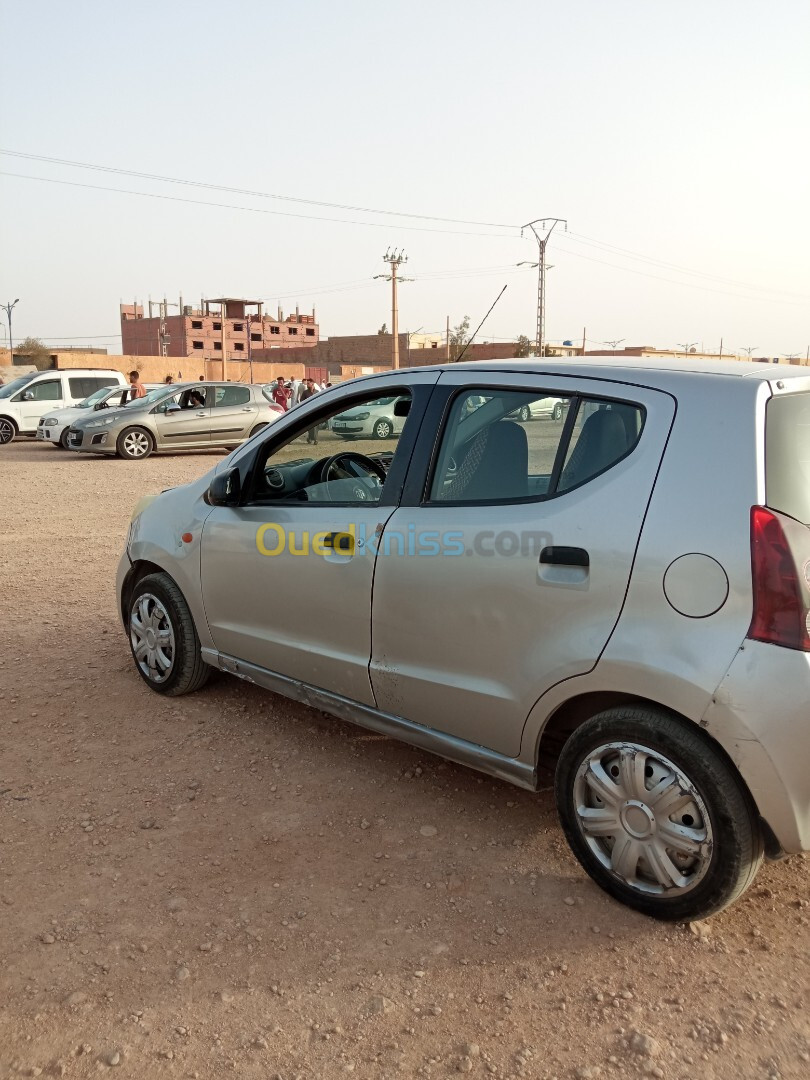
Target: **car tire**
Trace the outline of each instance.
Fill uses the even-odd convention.
[[[19,432],[14,421],[7,417],[0,417],[0,446],[10,444]]]
[[[141,460],[150,456],[154,449],[154,440],[150,432],[143,428],[137,427],[131,427],[124,430],[118,437],[116,444],[116,452],[119,457],[131,460]]]
[[[563,408],[562,403],[558,402],[554,405],[553,414],[553,419],[558,422],[562,420],[563,416]]]
[[[191,613],[181,591],[171,577],[163,573],[149,574],[140,580],[133,590],[128,604],[127,621],[131,650],[137,671],[152,690],[168,696],[180,696],[199,690],[207,681],[211,672],[211,667],[202,660],[200,643]]]
[[[384,418],[377,421],[374,426],[374,437],[382,440],[390,438],[393,434],[393,423],[389,420]]]
[[[664,920],[699,920],[718,912],[738,898],[751,884],[762,860],[763,844],[756,808],[737,771],[708,736],[688,722],[663,710],[623,705],[598,714],[576,729],[562,748],[555,774],[555,794],[562,826],[574,854],[592,879],[613,897],[643,913]]]
[[[517,415],[519,422],[528,422],[531,418],[531,411],[529,405],[524,405],[518,410]]]
[[[69,427],[63,428],[63,430],[57,443],[53,444],[63,449],[69,449]]]
[[[268,422],[263,422],[254,426],[250,433],[250,437],[252,437],[262,430],[268,426]]]

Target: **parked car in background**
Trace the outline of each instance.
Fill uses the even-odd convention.
[[[558,397],[546,397],[521,405],[514,415],[521,422],[540,419],[552,419],[558,422],[562,420],[567,410],[568,402]]]
[[[350,439],[360,436],[379,439],[387,439],[400,434],[404,425],[404,417],[395,415],[395,407],[398,397],[390,396],[366,403],[362,407],[346,411],[335,416],[330,423],[331,430],[346,439]]]
[[[123,387],[117,385],[97,390],[77,405],[49,412],[40,419],[36,434],[38,440],[50,443],[57,448],[67,449],[69,428],[72,422],[86,417],[88,408],[97,411],[125,406],[130,399],[131,388],[127,385]],[[165,384],[143,384],[147,391],[161,388]]]
[[[97,390],[112,386],[127,386],[127,381],[121,372],[110,369],[84,369],[58,370],[50,369],[20,376],[0,388],[0,446],[9,443],[18,435],[36,437],[40,417],[60,407],[76,405]]]
[[[135,509],[118,574],[119,607],[138,673],[155,692],[175,696],[201,688],[212,667],[535,791],[552,771],[562,828],[583,868],[611,895],[649,915],[672,920],[702,919],[732,902],[751,884],[763,857],[810,850],[810,380],[805,369],[679,359],[677,365],[644,361],[468,363],[363,377],[303,404],[192,484],[164,492]],[[405,423],[387,461],[363,452],[367,429],[390,406]],[[303,439],[325,421],[359,415],[352,443],[302,451]],[[567,422],[539,429],[512,418],[548,398],[569,402]]]
[[[71,423],[67,446],[71,450],[112,455],[135,460],[147,457],[154,451],[194,449],[217,447],[233,448],[284,414],[283,410],[270,399],[269,391],[264,387],[228,382],[196,382],[164,386],[111,411],[95,412]]]

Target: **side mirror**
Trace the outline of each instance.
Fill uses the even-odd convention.
[[[407,417],[409,414],[411,406],[411,401],[410,397],[406,397],[400,399],[395,402],[394,411],[394,415],[397,417]]]
[[[180,405],[174,402],[167,404],[165,409],[165,413],[168,414],[176,413],[181,411]]]
[[[93,407],[95,412],[104,409],[108,407],[106,402],[97,402]]]
[[[28,390],[23,393],[22,398],[23,401],[29,401],[34,400],[34,395],[32,391]]]
[[[206,493],[205,499],[208,504],[214,506],[233,506],[239,503],[241,492],[241,478],[239,469],[234,467],[215,476]]]

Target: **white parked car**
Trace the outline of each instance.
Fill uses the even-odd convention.
[[[99,411],[103,409],[117,408],[126,405],[131,391],[129,385],[121,386],[118,385],[97,390],[77,405],[56,410],[47,414],[40,419],[36,434],[38,440],[50,443],[57,448],[68,449],[69,428],[72,422],[82,419],[89,415],[88,410]],[[144,384],[147,391],[160,388],[163,384]]]
[[[41,417],[59,407],[77,405],[97,390],[111,386],[127,386],[127,381],[121,372],[110,369],[78,369],[58,370],[50,369],[20,376],[0,388],[0,446],[10,443],[17,435],[35,437]]]

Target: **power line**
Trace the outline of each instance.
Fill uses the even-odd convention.
[[[701,291],[710,292],[750,301],[752,298],[739,293],[735,293],[706,286],[678,280],[622,266],[563,248],[564,253],[570,256],[603,265],[625,272]],[[806,304],[775,297],[760,297],[761,302],[786,304],[793,306],[806,306]]]
[[[278,194],[165,176],[121,168],[100,165],[20,152],[0,148],[0,154],[17,158],[101,172],[218,191],[342,210],[357,212],[483,227],[519,229],[518,225],[461,219],[388,210],[384,210]]]
[[[702,277],[719,283],[760,292],[767,292],[778,293],[799,299],[804,298],[804,294],[778,289],[774,289],[726,278],[721,276],[687,268],[671,262],[625,249],[612,244],[579,234],[569,232],[568,237],[579,243],[616,253],[632,259],[693,276]]]
[[[79,182],[0,171],[0,176],[4,176],[66,186],[182,203],[193,205],[220,208],[290,218],[360,226],[391,230],[392,225],[387,223],[370,222],[295,213],[212,202],[205,200],[194,200],[177,196],[121,189],[100,185],[93,185]],[[477,233],[461,230],[438,229],[409,225],[397,225],[398,229],[448,235],[516,239],[513,235],[505,233]]]

